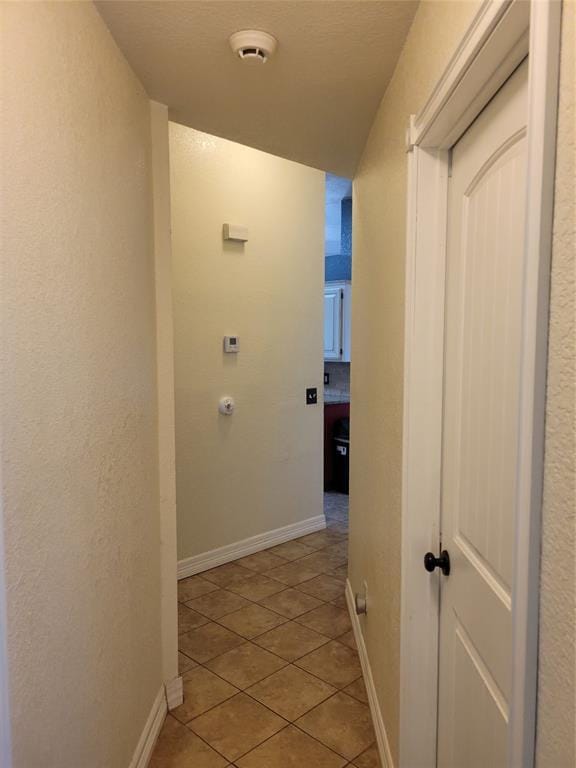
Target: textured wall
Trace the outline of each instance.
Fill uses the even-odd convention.
[[[478,7],[478,2],[424,2],[420,4],[393,77],[378,110],[354,183],[353,240],[353,301],[352,334],[353,364],[351,373],[352,411],[350,576],[353,588],[359,589],[366,578],[372,607],[362,626],[382,710],[395,761],[398,756],[399,702],[400,623],[401,469],[402,449],[404,278],[406,202],[406,170],[405,133],[410,114],[419,111]]]
[[[322,405],[305,405],[306,386],[322,387],[324,173],[171,123],[170,134],[174,281],[178,551],[182,559],[322,513]],[[224,221],[249,227],[249,239],[245,246],[221,240]],[[233,416],[220,416],[217,403],[222,395],[233,395],[238,407]],[[238,355],[223,355],[222,336],[238,334],[241,348]]]
[[[576,538],[575,452],[576,344],[575,309],[576,192],[575,141],[576,128],[575,99],[576,77],[574,48],[576,39],[575,18],[576,2],[564,3],[562,45],[551,293],[543,522],[540,631],[539,690],[537,751],[538,768],[572,768],[576,763],[576,582],[575,564]]]
[[[2,3],[2,246],[1,359],[2,479],[7,570],[10,683],[15,768],[127,768],[161,681],[154,294],[151,244],[150,125],[148,100],[91,3]]]
[[[353,587],[358,588],[364,578],[368,580],[373,608],[363,627],[383,713],[395,760],[398,752],[401,489],[403,364],[403,327],[406,173],[404,138],[408,115],[418,111],[478,7],[478,3],[449,3],[427,0],[420,5],[404,49],[373,126],[354,185],[354,267],[352,409],[351,561],[350,566]],[[541,640],[538,723],[538,763],[541,768],[566,768],[574,764],[575,703],[574,450],[574,196],[574,4],[565,2],[552,287],[542,568]],[[375,414],[368,405],[379,400],[381,409]]]

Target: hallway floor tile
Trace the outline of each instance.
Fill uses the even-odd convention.
[[[168,715],[150,763],[151,768],[380,768],[364,684],[344,594],[347,566],[348,496],[325,494],[326,529],[243,558],[179,582],[179,664],[184,684],[184,704]]]

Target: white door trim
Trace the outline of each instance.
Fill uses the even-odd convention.
[[[534,764],[538,627],[540,524],[542,490],[549,272],[550,268],[561,5],[560,0],[485,0],[426,105],[411,121],[408,131],[408,227],[406,281],[404,435],[403,463],[400,724],[400,767],[425,768],[436,766],[438,663],[438,576],[428,577],[421,563],[424,551],[437,549],[440,520],[440,482],[446,228],[446,206],[448,186],[448,151],[526,55],[529,54],[527,231],[520,416],[520,450],[517,470],[518,506],[515,512],[515,582],[513,588],[513,675],[510,708],[510,766],[528,768]]]

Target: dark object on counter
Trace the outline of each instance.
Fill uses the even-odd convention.
[[[349,427],[349,417],[338,419],[334,426],[334,484],[335,490],[341,493],[349,494],[349,464],[350,450]]]
[[[349,416],[350,408],[349,403],[330,403],[325,401],[324,406],[324,491],[331,491],[335,489],[334,482],[334,446],[333,441],[335,424],[341,418]]]

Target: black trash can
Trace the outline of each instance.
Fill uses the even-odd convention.
[[[334,489],[340,493],[349,494],[349,460],[350,450],[349,427],[349,418],[342,418],[335,423],[333,436],[334,448]]]

